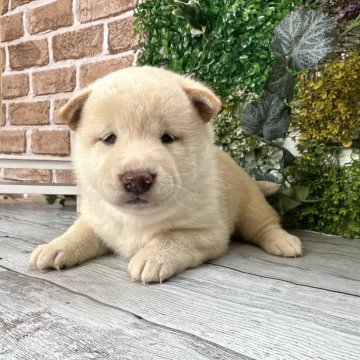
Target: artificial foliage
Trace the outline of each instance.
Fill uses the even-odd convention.
[[[259,98],[247,104],[244,109],[241,121],[244,132],[257,138],[269,146],[277,146],[283,153],[279,160],[278,172],[282,186],[273,203],[285,218],[288,225],[292,222],[298,227],[339,234],[350,237],[359,236],[359,216],[360,212],[359,189],[360,179],[356,178],[360,170],[359,161],[355,161],[347,166],[341,166],[338,160],[342,149],[338,146],[328,148],[327,144],[341,141],[345,147],[352,145],[352,139],[357,140],[359,136],[359,92],[358,87],[359,62],[358,49],[353,47],[338,53],[339,45],[338,32],[334,20],[319,9],[307,9],[303,8],[292,12],[284,18],[274,30],[274,36],[269,46],[277,60],[265,84],[264,89]],[[292,130],[296,130],[301,143],[300,149],[302,153],[297,159],[283,146],[285,137],[289,135],[289,123],[293,123]],[[275,166],[264,171],[261,176],[271,180]],[[312,138],[328,143],[311,144]],[[260,174],[253,173],[258,179]],[[291,101],[295,93],[295,100]],[[300,75],[295,77],[300,70]]]
[[[60,205],[65,206],[66,201],[69,200],[76,200],[76,195],[59,195],[51,194],[49,195],[44,195],[46,202],[51,205],[56,203],[58,200]]]
[[[322,143],[315,141],[311,141],[306,151],[299,157],[285,170],[286,176],[291,177],[292,184],[299,189],[307,189],[306,202],[300,202],[301,206],[289,208],[285,215],[285,222],[289,225],[300,228],[305,228],[326,233],[339,234],[348,238],[360,237],[360,160],[357,161],[359,152],[355,149],[353,155],[355,160],[351,163],[341,166],[339,162],[340,148],[336,146],[328,146]],[[287,200],[285,196],[281,195],[276,201],[278,208],[282,200]]]
[[[300,132],[299,138],[303,146],[311,140],[315,139],[327,143],[341,143],[347,147],[351,145],[353,140],[360,137],[360,48],[356,48],[341,54],[337,54],[336,59],[328,63],[324,64],[315,71],[305,72],[300,73],[297,79],[296,96],[293,103],[294,113],[292,125],[295,130]]]
[[[302,4],[308,8],[319,9],[333,18],[339,31],[340,37],[338,45],[339,50],[350,47],[355,46],[360,44],[360,0],[303,0]]]
[[[341,141],[354,149],[354,160],[359,153],[360,143],[355,114],[360,108],[354,102],[359,101],[355,84],[359,78],[359,62],[356,48],[360,43],[360,0],[301,0],[297,1],[217,0],[210,2],[202,0],[145,1],[139,4],[135,13],[136,20],[135,27],[141,41],[141,50],[138,59],[140,65],[162,66],[179,73],[192,75],[214,89],[223,100],[223,109],[214,121],[216,142],[255,178],[282,183],[281,191],[272,199],[272,203],[284,217],[286,224],[351,237],[359,237],[360,211],[360,161],[356,160],[345,166],[340,165],[338,156],[342,150],[341,146],[325,143],[323,128],[328,130],[326,141]],[[299,154],[296,158],[286,145],[293,129],[299,130],[302,141]],[[319,122],[311,118],[311,113],[322,112]],[[300,114],[309,116],[303,123]],[[330,98],[334,96],[331,109],[329,114]],[[344,53],[347,59],[341,63]],[[322,124],[324,119],[328,120],[328,124]]]
[[[137,63],[158,66],[164,66],[168,69],[183,74],[190,74],[210,85],[225,102],[228,96],[232,94],[235,88],[241,86],[252,92],[259,92],[268,75],[273,62],[273,57],[268,50],[268,46],[274,26],[293,8],[295,1],[285,0],[228,0],[200,1],[190,0],[188,2],[172,0],[165,1],[146,1],[138,5],[135,14],[135,28],[140,38],[142,50]]]
[[[337,37],[334,23],[330,17],[318,10],[308,9],[300,9],[290,13],[275,27],[270,49],[276,58],[276,62],[269,75],[261,95],[255,100],[246,105],[242,117],[242,126],[246,134],[259,136],[266,143],[286,136],[291,120],[291,109],[289,103],[293,96],[295,83],[293,73],[297,71],[314,68],[319,62],[335,48]]]
[[[242,88],[239,87],[234,90],[234,92],[227,97],[227,101],[222,103],[222,109],[213,122],[216,144],[218,145],[235,159],[243,159],[247,152],[251,151],[254,142],[249,137],[244,135],[240,121],[240,114],[246,103],[254,99],[255,95],[246,91]]]

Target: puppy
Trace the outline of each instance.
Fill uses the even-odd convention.
[[[220,100],[210,89],[198,82],[162,69],[147,67],[137,67],[120,70],[105,76],[79,92],[60,109],[59,116],[71,129],[77,131],[73,155],[77,178],[81,191],[81,216],[64,234],[47,244],[38,246],[31,255],[30,266],[39,269],[72,267],[111,250],[130,259],[128,271],[132,279],[143,283],[160,282],[187,269],[224,254],[228,246],[231,235],[236,234],[260,247],[270,254],[291,257],[301,255],[301,241],[281,228],[278,215],[266,201],[260,188],[229,156],[213,145],[213,137],[210,121],[220,108]]]

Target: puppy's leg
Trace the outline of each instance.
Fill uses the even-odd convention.
[[[254,243],[270,254],[289,257],[301,256],[302,252],[301,242],[297,237],[290,234],[283,229],[280,224],[280,218],[274,209],[268,204],[264,198],[260,196],[256,196],[256,199],[251,199],[242,213],[239,218],[237,226],[237,230],[244,238],[244,239]]]
[[[47,244],[40,245],[35,249],[30,258],[30,267],[40,269],[54,268],[58,270],[62,268],[80,264],[90,259],[101,255],[109,251],[109,250],[94,232],[81,217],[62,235]]]
[[[128,271],[131,277],[134,281],[138,281],[144,284],[152,282],[160,282],[188,268],[195,267],[208,260],[220,256],[226,251],[229,239],[227,234],[222,234],[216,229],[212,231],[207,229],[197,230],[189,230],[170,231],[159,235],[136,253],[129,262]]]

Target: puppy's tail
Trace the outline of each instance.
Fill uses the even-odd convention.
[[[265,197],[268,196],[269,196],[278,192],[281,186],[282,185],[273,182],[265,181],[256,181],[257,184],[260,189]]]

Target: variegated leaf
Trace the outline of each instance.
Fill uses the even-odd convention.
[[[286,98],[289,102],[292,99],[294,91],[295,82],[293,76],[288,72],[287,68],[286,59],[284,55],[278,57],[275,65],[270,73],[268,78],[265,84],[265,89],[270,92],[278,95],[282,98]]]
[[[334,21],[330,17],[318,10],[312,10],[302,9],[289,13],[274,30],[274,36],[271,47],[275,48],[274,42],[281,41],[281,45],[285,55],[289,55],[291,59],[291,67],[297,70],[302,70],[312,68],[330,52],[334,49],[337,39]]]

